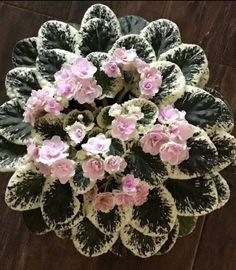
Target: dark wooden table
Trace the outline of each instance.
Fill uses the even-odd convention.
[[[183,239],[179,239],[171,252],[164,256],[147,259],[132,258],[128,259],[122,259],[110,254],[91,259],[79,255],[71,242],[61,240],[52,233],[42,236],[36,236],[29,232],[24,225],[20,213],[7,208],[4,201],[4,193],[9,178],[9,174],[1,174],[0,179],[0,270],[109,270],[123,269],[150,270],[236,270],[236,190],[232,190],[231,200],[223,209],[216,211],[205,218],[200,218],[197,227],[193,234]],[[203,1],[174,2],[144,1],[101,1],[113,9],[117,16],[131,14],[140,15],[151,21],[160,18],[169,18],[178,24],[182,34],[183,41],[187,43],[195,43],[201,45],[208,55],[211,77],[208,86],[218,86],[236,114],[236,4],[232,1],[211,2]],[[22,38],[36,35],[41,23],[54,18],[71,22],[80,22],[83,14],[94,1],[36,1],[0,1],[0,103],[4,102],[6,98],[4,86],[4,78],[8,70],[12,68],[11,61],[11,52],[15,43]]]

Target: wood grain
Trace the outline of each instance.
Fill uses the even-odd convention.
[[[236,197],[236,190],[232,189],[232,198],[226,207],[206,217],[199,220],[196,230],[188,237],[178,240],[176,245],[170,253],[160,257],[159,256],[144,260],[134,257],[126,259],[119,258],[111,254],[107,254],[97,258],[88,259],[80,255],[75,249],[70,241],[65,241],[58,238],[52,233],[42,236],[37,236],[29,232],[23,223],[20,213],[11,210],[5,205],[4,198],[5,190],[10,174],[0,174],[0,270],[91,270],[117,270],[124,269],[131,270],[135,269],[142,270],[236,270],[236,215],[235,211]],[[231,106],[236,116],[236,96],[235,92],[236,82],[236,4],[232,1],[186,1],[100,1],[111,7],[118,16],[133,14],[142,16],[151,21],[160,18],[167,18],[177,23],[181,31],[183,42],[200,44],[208,56],[211,75],[209,86],[218,86]],[[53,18],[72,22],[79,23],[84,13],[89,6],[98,1],[0,1],[0,103],[4,102],[6,98],[4,86],[4,78],[8,70],[12,69],[11,60],[11,52],[15,43],[22,38],[36,35],[40,26],[43,22]]]

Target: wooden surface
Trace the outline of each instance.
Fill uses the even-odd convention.
[[[236,270],[236,190],[232,190],[232,198],[223,209],[216,211],[205,218],[201,218],[194,233],[188,237],[179,240],[171,252],[164,256],[147,259],[141,259],[133,257],[128,259],[122,259],[110,254],[104,255],[98,258],[89,259],[82,256],[77,252],[70,241],[65,241],[58,238],[52,233],[42,236],[35,236],[27,230],[22,221],[21,214],[8,209],[4,202],[4,192],[9,178],[9,174],[1,174],[0,179],[0,270],[115,270],[130,269],[145,270]],[[211,77],[208,86],[218,85],[236,114],[236,3],[230,1],[206,2],[190,1],[186,2],[132,1],[102,1],[111,7],[118,16],[130,14],[140,15],[151,21],[160,18],[168,18],[177,23],[181,31],[183,42],[200,44],[208,55]],[[11,52],[15,43],[22,38],[37,35],[37,31],[43,22],[53,18],[71,22],[80,22],[83,14],[94,1],[79,1],[75,2],[67,1],[0,1],[0,103],[4,102],[6,98],[4,86],[4,78],[7,72],[11,67]]]

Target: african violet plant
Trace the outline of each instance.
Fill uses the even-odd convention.
[[[6,90],[11,99],[0,107],[0,161],[1,171],[15,171],[8,184],[5,199],[8,206],[23,213],[23,217],[29,229],[39,235],[53,230],[58,237],[71,239],[78,251],[86,256],[97,256],[110,251],[118,255],[125,256],[132,254],[142,257],[164,254],[172,248],[177,239],[192,232],[199,216],[205,215],[223,206],[229,199],[229,187],[223,176],[228,177],[234,165],[236,146],[235,138],[230,134],[233,128],[233,116],[222,96],[215,89],[205,88],[209,74],[207,58],[200,46],[182,43],[178,27],[172,21],[161,19],[149,23],[141,17],[127,16],[117,19],[114,13],[105,5],[97,4],[87,9],[80,26],[57,21],[46,21],[40,29],[37,37],[27,38],[17,43],[13,53],[14,68],[6,75]]]

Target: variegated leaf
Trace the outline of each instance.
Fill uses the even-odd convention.
[[[50,139],[54,136],[60,136],[62,140],[66,138],[67,134],[63,127],[64,115],[62,114],[55,116],[51,114],[46,114],[46,115],[38,119],[35,123],[34,128],[32,131],[32,135],[35,139],[36,140],[41,140]]]
[[[220,171],[228,166],[228,165],[234,161],[235,161],[236,153],[236,141],[235,137],[231,135],[223,130],[218,130],[220,131],[217,131],[210,137],[216,148],[218,153],[218,160],[217,164],[215,168],[218,171]]]
[[[25,156],[27,152],[26,146],[21,145],[17,145],[10,142],[6,140],[2,137],[0,135],[0,172],[9,172],[14,171],[18,168],[25,163]]]
[[[83,194],[89,191],[89,190],[93,188],[96,183],[95,181],[91,181],[90,179],[84,176],[82,168],[80,164],[78,162],[76,165],[75,174],[72,179],[69,180],[69,182],[73,190],[76,195],[81,194]]]
[[[87,55],[87,59],[91,62],[97,67],[97,71],[94,75],[96,79],[98,84],[102,87],[102,96],[98,98],[101,99],[105,97],[110,98],[114,98],[117,94],[119,92],[123,89],[124,85],[124,78],[122,77],[115,78],[111,78],[106,75],[104,71],[101,70],[101,65],[103,60],[107,58],[109,56],[105,53],[99,52],[94,52]]]
[[[7,75],[6,76],[5,84],[7,92],[8,97],[12,99],[16,98],[21,106],[24,107],[26,102],[30,96],[32,91],[32,90],[36,90],[41,89],[41,87],[37,77],[37,72],[35,68],[23,67],[18,67],[9,71]]]
[[[121,37],[115,42],[113,46],[109,52],[111,54],[116,50],[114,49],[125,47],[123,48],[130,49],[135,49],[138,56],[143,60],[148,63],[155,61],[156,59],[155,53],[152,47],[144,38],[139,35],[135,34],[130,34]]]
[[[74,52],[75,40],[75,36],[77,32],[76,28],[75,28],[69,24],[59,21],[54,20],[50,20],[50,21],[45,22],[41,27],[38,34],[38,39],[37,43],[39,52],[43,49],[49,50],[52,49],[60,49],[71,52]]]
[[[142,133],[144,133],[150,129],[156,121],[158,114],[158,107],[152,102],[144,98],[137,98],[124,102],[123,105],[122,105],[126,112],[127,114],[128,112],[130,107],[134,106],[140,108],[142,113],[143,113],[143,117],[137,121],[137,129]]]
[[[53,82],[55,81],[54,74],[61,69],[62,65],[65,63],[72,64],[78,57],[79,56],[75,54],[61,49],[52,49],[48,50],[42,49],[39,53],[38,57],[36,61],[36,66],[37,70],[42,77],[49,82]]]
[[[179,224],[177,219],[174,226],[168,235],[168,239],[166,241],[162,246],[156,255],[162,255],[167,253],[172,249],[175,244],[179,234]]]
[[[84,23],[82,23],[79,31],[76,37],[76,52],[81,54],[82,56],[86,56],[91,53],[94,52],[108,52],[109,50],[115,42],[119,37],[120,36],[119,29],[120,28],[115,28],[111,23],[99,18],[93,18]]]
[[[111,138],[111,144],[109,150],[107,154],[110,155],[119,156],[123,156],[125,152],[126,147],[124,142],[116,138]]]
[[[145,38],[152,46],[154,49],[157,59],[163,53],[174,47],[175,47],[180,44],[181,44],[181,39],[179,30],[177,25],[173,22],[169,20],[165,19],[159,19],[148,24],[141,32],[141,36]]]
[[[135,143],[125,157],[125,159],[127,162],[127,171],[128,173],[132,173],[137,177],[145,181],[152,186],[155,186],[161,183],[167,178],[168,174],[166,169],[159,156],[153,156],[147,153],[144,153],[139,145],[136,144]]]
[[[110,251],[114,254],[121,257],[129,257],[133,255],[134,255],[129,249],[124,246],[120,238],[120,236],[115,243],[111,248]]]
[[[202,76],[205,76],[206,69],[208,69],[208,62],[205,54],[201,47],[197,45],[187,44],[182,44],[180,45],[175,47],[165,52],[165,53],[161,54],[159,60],[164,60],[172,62],[178,65],[181,69],[184,75],[186,80],[186,84],[190,85],[197,86],[200,84],[202,87]]]
[[[156,67],[161,73],[162,79],[162,83],[159,89],[159,91],[154,97],[152,100],[156,105],[161,106],[169,105],[175,102],[175,101],[183,96],[185,89],[185,79],[180,69],[176,64],[166,61],[156,61],[158,62],[154,62],[150,65]]]
[[[179,237],[183,237],[188,235],[192,233],[195,228],[197,223],[198,217],[190,216],[178,216],[179,228]]]
[[[135,34],[140,34],[140,31],[149,24],[148,23],[144,18],[143,18],[139,16],[132,15],[129,15],[119,18],[120,28],[121,26],[121,31],[122,35]]]
[[[23,145],[26,144],[31,134],[31,126],[29,123],[25,123],[23,120],[23,110],[20,106],[20,105],[16,99],[13,99],[8,101],[0,106],[0,135],[2,136],[9,141],[14,143]]]
[[[121,230],[120,235],[121,240],[124,246],[137,256],[140,257],[145,258],[150,257],[156,254],[160,249],[162,245],[166,242],[168,235],[169,234],[161,234],[155,237],[153,237],[145,235],[138,231],[133,228],[133,227],[129,225],[127,226]]]
[[[76,109],[69,112],[69,113],[65,115],[64,122],[64,128],[68,127],[68,126],[72,125],[76,122],[81,122],[85,125],[87,130],[90,129],[92,129],[94,125],[94,117],[91,111],[88,110],[80,111]],[[82,118],[79,118],[80,117]]]
[[[134,176],[140,178],[141,180],[146,181],[149,185],[154,186],[155,186],[161,183],[167,178],[168,174],[168,173],[162,161],[161,161],[159,156],[153,156],[148,153],[144,153],[141,147],[137,144],[133,144],[133,145],[128,153],[126,154],[125,159],[127,163],[127,165],[126,172],[134,174]]]
[[[16,67],[20,66],[31,67],[35,66],[35,64],[37,56],[37,39],[36,37],[32,37],[30,38],[26,38],[21,40],[17,42],[14,48],[12,56],[13,65]]]
[[[210,176],[206,177],[201,177],[193,179],[185,180],[170,179],[165,181],[165,185],[173,197],[175,201],[176,207],[179,215],[184,216],[199,216],[204,215],[211,212],[217,208],[218,202],[218,197],[216,187],[213,180]]]
[[[92,202],[87,202],[86,207],[86,215],[87,217],[93,224],[96,227],[103,233],[107,234],[111,234],[119,232],[122,228],[130,222],[132,215],[132,211],[131,207],[127,206],[126,207],[122,206],[115,206],[110,212],[106,213],[99,211],[96,210]]]
[[[184,110],[186,113],[186,120],[192,124],[199,127],[203,128],[206,132],[210,134],[216,130],[223,128],[227,131],[231,131],[234,124],[233,117],[231,112],[227,105],[219,98],[214,97],[209,93],[202,89],[194,87],[188,86],[185,91],[184,96],[175,103],[175,107],[180,110]]]
[[[227,203],[230,198],[230,189],[225,179],[218,173],[219,174],[215,175],[213,179],[216,186],[217,191],[218,195],[218,204],[217,208],[221,208],[222,207]]]
[[[231,192],[231,198],[234,198],[236,195],[234,191],[236,190],[236,163],[235,161],[228,166],[222,170],[220,171],[220,175],[226,180],[230,188]]]
[[[62,238],[60,239],[70,240],[72,236],[72,231],[71,229],[68,229],[64,230],[56,230],[54,231],[57,237]]]
[[[204,175],[214,170],[218,163],[218,155],[217,150],[215,146],[206,133],[201,129],[193,126],[194,133],[192,137],[186,141],[189,148],[189,159],[182,161],[179,165],[173,166],[166,164],[166,166],[170,178],[179,179],[188,179]]]
[[[72,229],[73,238],[73,242],[77,250],[82,254],[88,257],[93,257],[98,256],[107,252],[112,246],[118,238],[118,233],[110,234],[104,234],[99,230],[86,218],[85,217],[78,225]]]
[[[145,235],[152,236],[157,236],[170,233],[174,225],[176,220],[176,216],[177,212],[175,207],[174,200],[171,195],[165,187],[160,185],[155,188],[149,191],[148,199],[143,205],[139,206],[133,206],[133,214],[131,222],[132,227],[139,231]]]
[[[70,183],[62,184],[57,180],[48,179],[45,184],[43,190],[42,198],[40,204],[43,217],[46,223],[51,229],[55,229],[58,226],[66,224],[72,224],[70,223],[76,215],[80,210],[80,202],[75,196],[69,184]]]
[[[5,197],[6,204],[12,209],[20,211],[24,211],[39,208],[40,206],[40,202],[42,191],[45,181],[45,177],[37,170],[33,164],[27,162],[27,164],[17,169],[17,170],[10,179],[6,190]]]
[[[41,210],[42,209],[38,208],[36,209],[25,211],[22,212],[24,222],[29,230],[34,233],[39,235],[48,233],[48,232],[52,230],[47,226],[42,216]]]
[[[109,115],[109,111],[111,106],[109,106],[102,108],[102,110],[98,113],[97,118],[97,123],[99,127],[103,129],[105,128],[107,129],[111,127],[112,122],[114,119],[115,118]]]

